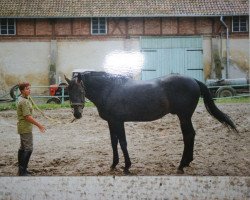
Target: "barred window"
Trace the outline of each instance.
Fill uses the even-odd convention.
[[[106,18],[92,18],[91,23],[91,31],[92,35],[103,35],[107,34],[107,25]]]
[[[15,35],[16,33],[16,26],[15,19],[0,19],[0,35]]]
[[[247,32],[248,30],[248,17],[246,16],[235,16],[234,18],[233,16],[232,23],[232,31],[235,32]]]

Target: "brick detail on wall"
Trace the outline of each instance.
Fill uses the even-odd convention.
[[[212,33],[213,29],[212,31],[212,19],[208,18],[197,18],[196,21],[196,32],[200,34],[208,34]]]
[[[218,35],[225,31],[225,27],[221,23],[219,17],[214,18],[196,17],[187,17],[175,18],[177,17],[161,18],[108,18],[107,22],[108,26],[108,30],[107,35],[102,36],[102,38],[109,37],[124,37],[150,35],[155,36],[194,35],[211,35],[213,36]],[[0,39],[20,39],[35,38],[39,39],[74,38],[80,38],[84,37],[89,38],[99,38],[99,36],[91,36],[91,18],[77,18],[75,19],[16,19],[16,35],[12,36],[8,36],[0,35]],[[231,16],[224,19],[228,26],[229,27],[230,37],[247,37],[249,33],[231,33]]]
[[[145,34],[146,35],[161,35],[161,22],[160,18],[146,18],[144,23],[145,29],[144,28]]]
[[[196,34],[195,31],[195,22],[194,18],[180,18],[179,21],[179,34],[184,35],[191,35]]]
[[[73,35],[76,36],[80,36],[85,35],[83,36],[90,35],[90,19],[75,19],[71,22],[73,23],[72,27],[73,25]]]
[[[68,36],[72,35],[71,32],[71,20],[67,20],[60,19],[56,20],[55,27],[55,35],[61,36],[65,36],[69,35]]]
[[[165,35],[174,35],[178,33],[178,23],[176,18],[163,18],[162,21],[162,34]]]
[[[113,18],[113,19],[108,20],[108,34],[111,35],[125,35],[126,33],[127,26],[126,22],[127,23],[125,19],[124,18],[120,19]]]
[[[52,25],[50,21],[45,19],[37,19],[36,22],[36,35],[39,36],[48,36],[52,35]]]
[[[128,35],[143,35],[143,18],[129,18],[128,21]]]
[[[34,19],[19,19],[21,20],[17,20],[16,25],[17,23],[17,35],[22,36],[34,36],[35,34]]]

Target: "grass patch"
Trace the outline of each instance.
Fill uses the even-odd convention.
[[[68,101],[67,103],[61,104],[37,104],[37,105],[40,109],[49,110],[64,108],[71,108],[70,104],[69,103]],[[93,107],[94,105],[93,103],[89,101],[90,102],[85,102],[85,107]]]
[[[16,108],[16,103],[14,102],[10,102],[6,103],[0,103],[0,111],[11,110],[15,110]]]
[[[250,103],[250,97],[235,97],[233,98],[221,98],[215,99],[215,102],[218,103]]]
[[[233,98],[228,97],[226,98],[215,98],[214,100],[216,104],[219,103],[223,104],[224,103],[250,103],[250,97],[231,97]],[[199,103],[203,103],[203,100],[204,99],[200,98]]]
[[[63,104],[37,104],[38,108],[42,109],[43,110],[50,110],[64,108],[69,108],[71,107],[69,103],[70,102],[67,102]],[[12,110],[16,110],[16,103],[14,102],[10,102],[8,103],[0,103],[0,111]],[[92,107],[95,105],[91,102],[86,102],[85,105],[85,107]]]

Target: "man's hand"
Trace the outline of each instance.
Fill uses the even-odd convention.
[[[40,131],[40,132],[45,133],[46,129],[43,125],[42,125],[38,126],[38,127]]]
[[[26,117],[25,115],[25,119],[29,122],[37,126],[42,133],[44,133],[46,130],[46,128],[34,119],[31,115],[27,115]]]

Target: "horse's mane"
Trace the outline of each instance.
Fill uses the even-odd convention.
[[[130,77],[119,74],[113,74],[101,71],[90,71],[89,74],[92,78],[96,78],[95,77],[105,80],[106,84],[113,84],[111,85],[115,84],[117,85],[119,84],[123,84],[127,82],[127,81],[131,79]]]

